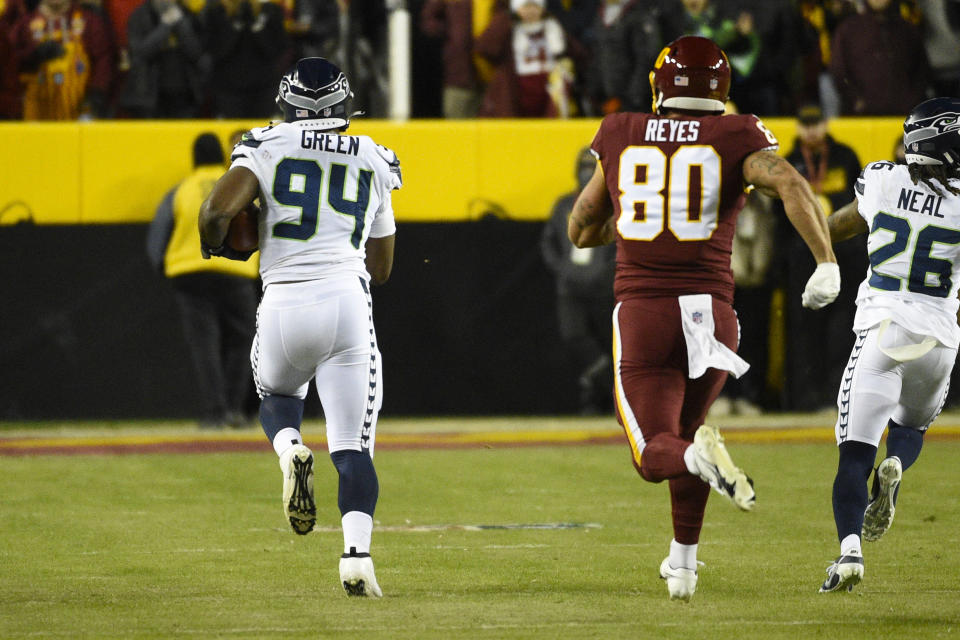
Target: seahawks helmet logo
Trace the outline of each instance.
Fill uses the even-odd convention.
[[[960,114],[954,113],[940,114],[929,126],[936,129],[941,134],[951,131],[960,130]]]
[[[324,86],[316,88],[310,88],[301,83],[298,72],[294,70],[292,74],[285,75],[281,80],[279,91],[280,99],[296,107],[318,112],[322,109],[332,107],[350,97],[349,83],[342,71],[334,81]]]

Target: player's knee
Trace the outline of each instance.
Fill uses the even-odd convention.
[[[887,439],[889,444],[890,439],[900,440],[913,443],[919,443],[923,441],[924,431],[913,427],[902,425],[891,419],[888,422],[888,432]]]
[[[293,428],[299,430],[302,422],[304,407],[304,401],[297,397],[278,395],[265,395],[262,399],[260,409],[260,418],[264,431],[271,440],[276,433],[285,428]]]
[[[901,425],[890,419],[888,424],[889,428],[886,443],[886,456],[895,456],[900,459],[903,471],[909,468],[919,457],[923,445],[924,431],[915,428]]]
[[[838,480],[842,476],[851,480],[861,480],[865,482],[872,470],[876,455],[877,447],[871,444],[855,441],[847,441],[839,444]]]

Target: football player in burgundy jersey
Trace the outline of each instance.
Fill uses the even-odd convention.
[[[650,75],[655,113],[614,113],[604,118],[591,146],[599,162],[593,176],[575,203],[568,225],[568,237],[578,248],[617,242],[616,305],[613,316],[615,396],[618,418],[627,434],[635,467],[643,478],[652,482],[669,481],[674,533],[669,555],[659,567],[672,599],[689,600],[697,587],[696,552],[705,507],[711,485],[743,511],[753,508],[755,495],[751,479],[733,463],[717,430],[702,423],[730,371],[739,377],[749,366],[736,355],[739,327],[732,305],[734,288],[730,259],[736,219],[749,184],[783,201],[787,216],[806,243],[818,264],[803,293],[803,305],[817,309],[833,301],[839,292],[840,278],[824,215],[808,183],[776,152],[778,141],[754,115],[723,115],[730,84],[730,67],[724,52],[710,39],[685,35],[663,48]]]

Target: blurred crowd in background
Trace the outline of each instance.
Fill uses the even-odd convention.
[[[960,95],[960,0],[407,0],[256,0],[0,0],[0,118],[34,120],[113,118],[269,118],[275,115],[273,100],[279,76],[296,58],[318,55],[334,60],[349,75],[356,95],[354,106],[371,117],[388,116],[388,17],[399,6],[410,11],[411,116],[421,118],[522,117],[595,117],[618,110],[650,110],[648,73],[662,47],[681,34],[710,36],[727,51],[734,73],[732,99],[738,111],[765,116],[792,115],[800,104],[819,102],[828,115],[902,115],[928,95]]]

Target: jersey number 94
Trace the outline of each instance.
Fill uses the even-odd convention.
[[[286,158],[277,165],[272,193],[275,200],[282,205],[299,208],[301,212],[299,223],[280,222],[273,226],[272,237],[305,241],[316,235],[324,172],[315,160]],[[370,197],[370,185],[373,174],[370,170],[359,170],[356,199],[346,199],[345,192],[348,166],[334,163],[329,166],[328,175],[327,202],[330,208],[337,213],[355,219],[351,242],[353,248],[359,248],[362,241],[366,215]]]

